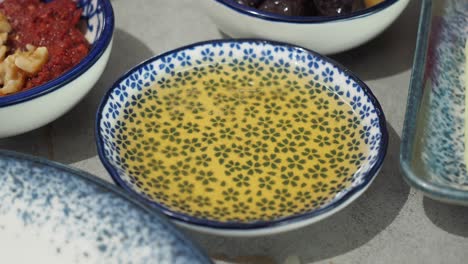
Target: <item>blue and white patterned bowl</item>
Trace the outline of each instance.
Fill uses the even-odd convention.
[[[211,261],[169,223],[164,217],[153,210],[146,208],[132,197],[113,186],[88,174],[51,161],[6,151],[0,151],[0,245],[2,245],[2,261],[7,263],[211,263]]]
[[[74,106],[90,91],[101,75],[108,61],[111,50],[114,25],[114,17],[110,0],[76,0],[77,4],[83,11],[82,21],[86,26],[83,28],[85,36],[91,45],[89,53],[81,62],[65,73],[57,78],[37,87],[11,95],[0,97],[0,120],[2,120],[2,126],[0,126],[0,138],[20,134],[40,127],[56,119],[68,111]]]
[[[365,191],[380,169],[386,152],[388,139],[384,114],[379,104],[367,86],[352,73],[329,59],[314,52],[286,44],[259,40],[214,40],[183,47],[152,58],[135,67],[118,80],[106,94],[97,113],[96,126],[97,145],[100,158],[116,183],[128,191],[137,195],[150,205],[160,210],[180,224],[196,230],[217,234],[239,236],[270,234],[295,229],[320,220],[338,211],[343,208]],[[192,197],[171,204],[172,195],[177,196],[185,192],[182,188],[178,194],[168,193],[150,194],[148,190],[162,185],[157,180],[150,183],[144,183],[158,174],[158,170],[149,169],[144,160],[137,157],[164,155],[157,151],[159,138],[149,139],[155,147],[149,146],[147,142],[140,142],[145,132],[140,133],[129,127],[140,122],[138,111],[149,100],[158,100],[158,94],[178,87],[175,82],[181,84],[189,83],[199,89],[212,89],[202,85],[211,81],[197,83],[197,79],[209,73],[223,77],[225,84],[232,79],[241,82],[250,78],[260,78],[265,81],[259,84],[265,90],[270,88],[270,81],[285,79],[285,83],[307,80],[310,85],[303,97],[324,91],[331,98],[340,98],[351,108],[362,127],[358,134],[366,146],[366,152],[360,156],[362,163],[356,171],[349,172],[348,186],[329,193],[330,199],[301,210],[249,218],[220,218],[230,214],[229,208],[219,209],[211,207],[204,211],[197,211],[194,204],[190,204]],[[167,176],[167,190],[178,190],[177,178],[165,169],[162,173]],[[185,211],[175,208],[173,204],[187,204]],[[224,189],[226,185],[213,186],[209,192]],[[283,187],[290,190],[297,190],[294,184]],[[171,170],[176,170],[184,165],[171,166]],[[136,144],[136,149],[129,149],[129,144]],[[218,174],[218,183],[225,176]],[[156,123],[162,118],[152,119]],[[305,199],[304,205],[312,201]],[[200,199],[211,200],[209,196]],[[211,205],[222,203],[218,200]],[[214,111],[215,115],[224,113]],[[216,212],[210,215],[212,208]],[[253,192],[245,191],[246,195]],[[283,181],[278,177],[277,182]],[[192,71],[193,76],[187,71]],[[236,190],[225,190],[231,192]]]

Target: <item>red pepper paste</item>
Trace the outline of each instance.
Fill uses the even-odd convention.
[[[8,38],[7,46],[11,48],[9,52],[13,53],[17,49],[23,50],[27,44],[31,44],[37,47],[42,46],[47,47],[49,55],[49,60],[37,74],[26,79],[24,90],[43,84],[63,74],[81,61],[89,53],[89,45],[82,32],[77,28],[83,10],[77,8],[76,2],[69,0],[56,0],[46,3],[44,3],[39,0],[4,0],[0,5],[0,10],[7,18],[12,28]]]

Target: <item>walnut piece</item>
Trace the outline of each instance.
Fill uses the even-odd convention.
[[[12,30],[11,26],[8,21],[4,14],[2,13],[0,13],[0,33],[8,33]]]
[[[8,94],[16,92],[20,90],[24,85],[25,79],[26,77],[24,73],[16,67],[14,55],[9,55],[4,61],[0,63],[0,82],[4,85],[0,90],[3,94]]]
[[[46,47],[39,47],[37,48],[31,45],[27,45],[27,51],[15,53],[15,65],[20,69],[29,74],[34,74],[40,71],[43,66],[48,60],[48,51]]]
[[[11,54],[5,58],[9,48],[6,45],[8,37],[8,33],[11,31],[11,27],[6,18],[1,12],[0,14],[0,86],[0,95],[4,95],[14,93],[19,91],[24,87],[26,78],[39,72],[48,60],[48,51],[46,47],[36,47],[30,44],[26,45],[26,51],[16,50],[15,53]]]

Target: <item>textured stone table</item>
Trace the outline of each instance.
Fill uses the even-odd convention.
[[[387,157],[381,173],[366,193],[344,210],[323,221],[300,230],[275,236],[246,239],[216,237],[185,231],[211,255],[225,255],[231,257],[251,255],[267,256],[278,263],[283,263],[288,256],[298,256],[302,263],[468,263],[468,208],[445,205],[423,197],[420,193],[409,188],[402,178],[399,168],[399,146],[416,37],[420,0],[412,0],[407,10],[392,27],[375,40],[359,48],[333,57],[359,75],[372,89],[384,108],[389,125],[390,143]],[[13,150],[41,156],[77,167],[110,181],[110,177],[98,159],[94,142],[94,127],[95,113],[100,99],[116,78],[131,67],[150,56],[197,41],[220,38],[221,34],[214,25],[198,8],[195,0],[112,0],[116,17],[116,27],[113,51],[107,68],[93,91],[73,110],[52,124],[21,136],[0,140],[0,148]]]

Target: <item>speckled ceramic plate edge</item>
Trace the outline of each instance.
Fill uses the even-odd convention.
[[[198,255],[199,259],[204,260],[205,263],[213,263],[200,249],[200,248],[183,235],[165,216],[153,209],[142,204],[137,198],[110,184],[88,173],[75,168],[42,158],[30,155],[0,149],[0,159],[5,158],[29,162],[42,165],[42,166],[51,167],[82,179],[92,185],[95,185],[115,195],[128,201],[132,205],[155,218],[172,233],[174,237],[185,243],[188,247],[192,249],[193,254]]]
[[[413,170],[411,166],[412,154],[414,150],[415,135],[417,127],[418,111],[421,105],[423,94],[422,90],[425,68],[427,51],[429,47],[429,41],[432,17],[433,0],[423,0],[421,4],[421,11],[418,30],[418,35],[412,73],[410,81],[404,125],[402,135],[400,154],[400,164],[404,180],[411,186],[421,191],[427,196],[431,198],[442,202],[468,206],[468,192],[454,189],[447,186],[432,183],[424,179],[421,175],[417,175]]]

